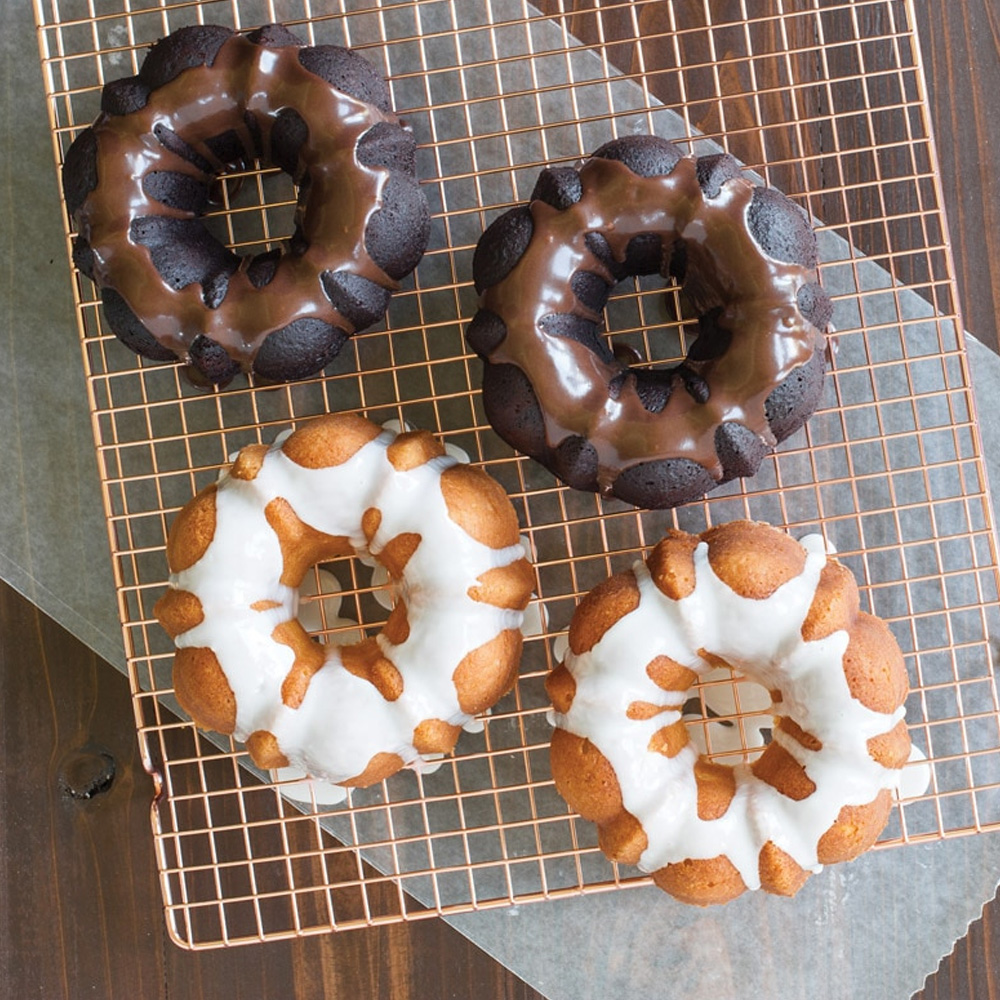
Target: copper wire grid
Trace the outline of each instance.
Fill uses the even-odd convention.
[[[605,861],[591,826],[570,813],[550,782],[544,681],[579,596],[648,549],[670,525],[693,531],[741,516],[827,537],[860,580],[863,606],[888,620],[906,655],[913,690],[906,709],[914,744],[929,761],[895,811],[878,848],[1000,828],[1000,718],[989,650],[998,610],[997,561],[911,5],[893,0],[706,0],[702,3],[637,2],[594,11],[592,3],[543,2],[544,12],[519,0],[363,0],[167,3],[150,0],[34,0],[56,161],[96,114],[104,81],[135,72],[149,43],[182,25],[202,21],[244,28],[280,19],[313,43],[351,44],[382,69],[420,144],[418,168],[435,216],[430,251],[393,301],[385,324],[355,337],[323,378],[275,389],[236,382],[222,391],[197,391],[174,366],[140,362],[105,327],[92,284],[75,277],[76,305],[141,751],[159,792],[152,816],[169,932],[178,943],[197,948],[321,932],[648,883],[640,873]],[[240,744],[201,737],[176,709],[170,683],[171,644],[150,613],[165,584],[164,536],[174,513],[245,444],[265,441],[310,415],[347,408],[437,431],[487,468],[510,492],[537,566],[538,590],[518,686],[435,772],[404,773],[331,806],[322,787],[253,770]],[[724,148],[808,209],[817,221],[824,285],[833,293],[837,344],[821,410],[754,477],[673,512],[646,512],[560,487],[545,470],[504,446],[485,420],[478,391],[480,364],[464,346],[463,328],[477,307],[470,276],[471,252],[486,223],[528,195],[543,164],[575,161],[614,135],[649,130],[677,139],[684,152]],[[652,363],[680,360],[692,329],[676,290],[642,278],[619,286],[606,311],[613,338]],[[292,183],[277,170],[249,170],[224,186],[209,225],[234,248],[253,253],[291,235]],[[724,676],[701,685],[691,724],[718,760],[750,759],[769,720],[746,686]],[[327,576],[314,575],[313,624],[320,638],[379,628],[387,616],[369,569],[348,558],[327,566],[341,589],[339,610]]]

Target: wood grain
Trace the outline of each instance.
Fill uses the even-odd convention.
[[[928,101],[935,132],[946,214],[949,222],[958,289],[966,328],[995,351],[1000,349],[1000,176],[997,166],[997,154],[1000,149],[1000,113],[996,104],[1000,95],[1000,7],[995,0],[963,0],[959,3],[916,3],[917,26],[928,86]]]
[[[358,997],[400,1000],[482,996],[514,1000],[538,1000],[538,994],[439,919],[210,952],[191,952],[177,948],[167,939],[149,821],[153,786],[138,757],[127,680],[5,584],[0,584],[0,687],[3,709],[3,773],[0,789],[0,996],[78,999],[89,995],[107,1000],[258,1000],[262,997],[313,1000],[322,997]],[[91,780],[105,776],[107,759],[115,761],[113,781]]]
[[[983,916],[972,924],[967,935],[958,941],[952,953],[942,960],[937,971],[927,979],[924,990],[914,995],[913,1000],[957,1000],[962,997],[971,1000],[996,1000],[1000,995],[1000,892],[985,908]]]

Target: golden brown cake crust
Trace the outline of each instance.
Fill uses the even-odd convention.
[[[788,854],[776,846],[771,840],[764,844],[759,856],[759,874],[762,888],[771,893],[786,896],[794,896],[807,880],[809,873],[795,862]]]
[[[232,690],[215,654],[211,649],[199,647],[179,649],[174,659],[173,678],[175,693],[182,708],[191,715],[199,726],[226,734],[232,734],[236,724],[236,703]]]
[[[397,471],[405,472],[417,467],[435,458],[445,454],[444,446],[429,432],[417,430],[399,434],[386,450],[387,458]]]
[[[478,714],[497,701],[512,688],[516,679],[523,639],[520,631],[509,629],[499,633],[490,641],[467,654],[456,668],[453,678],[462,710],[471,715]]]
[[[340,783],[348,787],[366,787],[384,780],[396,773],[404,766],[405,762],[398,754],[385,752],[381,752],[373,756],[363,771],[356,775]]]
[[[214,536],[216,520],[216,484],[212,484],[203,490],[180,511],[172,526],[167,543],[167,561],[170,572],[177,573],[189,568],[202,558]]]
[[[671,529],[650,554],[647,564],[652,580],[667,597],[678,600],[689,595],[694,590],[695,580],[693,554],[699,540],[699,536]]]
[[[555,729],[552,736],[551,751],[552,774],[559,792],[584,817],[602,826],[614,820],[624,809],[618,780],[612,765],[590,741],[579,737],[563,729]]]
[[[182,590],[171,590],[162,596],[154,607],[154,614],[172,640],[178,635],[195,627],[204,620],[204,612],[200,601],[196,595]]]
[[[758,530],[759,526],[751,522],[731,522],[708,529],[701,537],[708,545],[709,562],[716,575],[740,596],[756,600],[767,599],[778,587],[801,574],[805,564],[805,554],[801,546],[784,533],[770,530]]]
[[[262,768],[273,769],[288,767],[289,763],[288,759],[281,751],[277,740],[273,733],[263,730],[257,730],[248,737],[246,741],[247,749],[255,763]]]
[[[342,536],[331,536],[317,530],[301,521],[288,501],[282,497],[277,497],[266,506],[265,515],[279,541],[281,549],[283,568],[279,582],[294,588],[300,586],[309,568],[318,562],[349,554],[353,551],[347,538]]]
[[[379,427],[361,416],[350,414],[333,414],[317,418],[301,426],[282,444],[282,449],[288,458],[297,464],[310,469],[328,468],[345,463],[381,432]]]
[[[524,610],[535,587],[535,575],[533,567],[525,558],[505,567],[498,567],[488,570],[477,577],[477,584],[469,588],[467,593],[473,600],[502,608]]]
[[[653,880],[660,887],[680,901],[702,906],[728,902],[744,892],[746,887],[737,869],[724,854],[708,859],[689,859],[667,865],[653,873]]]
[[[692,670],[678,663],[665,655],[659,655],[649,662],[644,671],[656,685],[665,691],[688,691],[697,682],[697,674]]]
[[[699,757],[694,766],[694,776],[698,786],[697,813],[700,819],[707,821],[720,818],[727,811],[736,791],[735,774],[732,767],[710,761],[703,757]]]
[[[446,469],[441,476],[441,489],[451,519],[474,539],[491,548],[499,549],[519,544],[520,532],[516,514],[503,488],[483,471],[464,464],[458,464]]]
[[[350,672],[370,682],[380,693],[385,700],[391,702],[398,700],[403,691],[404,685],[403,679],[395,665],[383,654],[376,638],[369,638],[356,643],[342,647],[340,652],[342,665]]]
[[[278,625],[272,633],[272,638],[276,643],[289,646],[293,650],[294,658],[292,666],[283,683],[281,690],[282,702],[290,708],[297,708],[301,705],[310,681],[317,671],[323,666],[325,659],[322,649],[312,641],[309,635],[297,620],[291,620]]]
[[[753,773],[760,779],[775,788],[784,795],[797,801],[805,800],[816,791],[816,785],[809,777],[805,769],[783,746],[773,742],[767,746],[764,752],[751,766]]]
[[[449,724],[441,720],[435,719],[428,719],[420,723],[413,733],[413,745],[422,753],[449,753],[453,748],[461,731],[461,727]]]
[[[852,572],[831,558],[822,571],[813,601],[801,630],[803,639],[810,641],[822,639],[836,631],[849,629],[859,611],[859,597],[857,583]]]
[[[255,479],[261,468],[264,457],[269,449],[266,445],[258,444],[245,446],[240,452],[231,469],[231,474],[234,478],[249,481]]]
[[[835,822],[819,841],[817,854],[820,864],[832,864],[853,859],[873,845],[887,822],[892,805],[892,793],[886,789],[881,791],[872,802],[860,806],[847,805],[842,808]]]
[[[650,739],[647,745],[648,752],[657,753],[669,758],[675,757],[689,742],[687,728],[683,721],[678,720],[656,731]]]
[[[546,678],[545,685],[547,693],[555,711],[561,713],[566,713],[572,703],[576,688],[576,681],[564,664],[559,664]]]
[[[630,572],[615,575],[597,587],[584,597],[573,617],[569,631],[569,646],[577,654],[589,651],[618,620],[636,608],[639,602],[639,589],[634,575]]]
[[[849,633],[850,641],[844,657],[844,671],[852,695],[870,710],[885,713],[891,712],[904,703],[908,690],[908,678],[903,656],[888,627],[882,620],[860,611]]]

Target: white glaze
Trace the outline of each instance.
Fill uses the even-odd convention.
[[[171,586],[194,594],[202,604],[203,622],[176,637],[176,647],[211,647],[235,695],[237,740],[261,729],[273,733],[292,767],[334,783],[360,775],[376,753],[397,753],[408,766],[422,762],[412,741],[415,727],[428,718],[465,726],[471,719],[460,707],[452,676],[461,659],[502,631],[521,627],[523,613],[472,600],[468,593],[482,573],[524,558],[521,544],[495,550],[475,540],[450,519],[440,487],[440,475],[458,460],[447,454],[403,473],[395,470],[385,455],[396,434],[385,430],[341,465],[316,471],[295,464],[281,449],[283,434],[268,451],[254,480],[247,481],[221,475],[216,496],[216,527],[211,543],[195,565],[170,577]],[[312,679],[297,710],[283,704],[280,688],[293,663],[293,651],[271,637],[276,626],[297,616],[298,592],[280,582],[282,562],[278,539],[264,516],[265,506],[278,496],[287,500],[303,522],[326,534],[348,537],[359,558],[368,561],[398,534],[412,532],[422,536],[397,585],[398,598],[406,605],[409,634],[403,643],[394,646],[380,633],[377,642],[402,675],[404,692],[395,702],[387,703],[373,685],[342,668],[339,647],[333,640],[324,647],[326,662]],[[381,524],[369,545],[361,528],[362,513],[373,506],[382,512]],[[255,612],[251,605],[267,601],[278,602],[274,608]]]
[[[625,808],[641,822],[649,841],[638,866],[649,873],[673,862],[727,855],[749,888],[759,888],[758,856],[769,839],[807,870],[818,870],[817,845],[844,805],[864,805],[899,782],[899,772],[884,768],[869,756],[866,740],[892,729],[903,716],[903,708],[889,715],[871,711],[851,696],[841,662],[849,638],[844,630],[808,643],[800,633],[827,556],[822,537],[813,535],[801,540],[807,554],[804,570],[763,601],[741,597],[718,578],[709,563],[707,543],[701,542],[694,553],[696,584],[692,593],[679,601],[668,598],[656,587],[642,561],[633,567],[641,595],[637,608],[617,621],[591,650],[578,656],[567,650],[564,662],[577,684],[569,712],[553,714],[554,724],[592,742],[615,768]],[[646,674],[647,663],[663,654],[703,676],[715,666],[696,652],[700,649],[727,662],[735,671],[784,696],[780,710],[819,740],[823,747],[813,752],[779,731],[773,737],[804,766],[817,791],[797,802],[756,777],[746,763],[735,766],[736,793],[725,813],[716,820],[699,820],[694,766],[699,752],[690,742],[673,759],[646,749],[654,732],[678,720],[687,693],[662,691]],[[625,713],[633,700],[676,707],[646,720],[629,720]]]

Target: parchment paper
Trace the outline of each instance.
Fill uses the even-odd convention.
[[[877,852],[814,877],[793,903],[754,893],[724,908],[702,911],[679,905],[657,891],[635,890],[453,917],[448,921],[551,999],[596,1000],[620,994],[639,999],[695,992],[716,997],[905,997],[918,988],[993,893],[1000,871],[998,836],[982,836]],[[29,4],[8,4],[0,9],[4,86],[0,101],[0,127],[6,153],[0,160],[4,198],[0,256],[3,266],[3,362],[0,368],[0,406],[5,428],[0,496],[0,576],[121,670],[124,663],[86,394],[70,294],[66,251]],[[970,338],[969,349],[977,394],[995,400],[1000,383],[1000,359]],[[1000,429],[993,420],[981,425],[989,463],[999,469]]]

